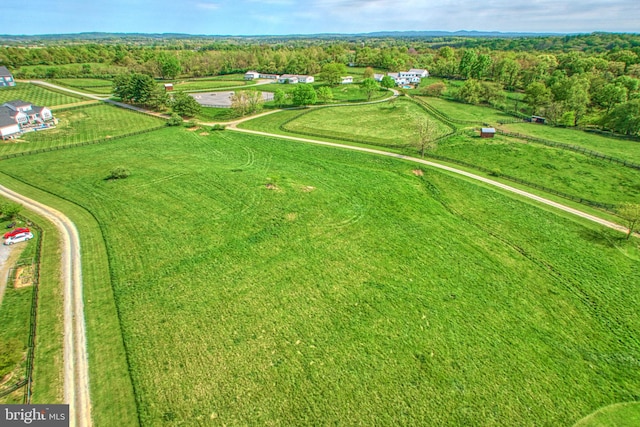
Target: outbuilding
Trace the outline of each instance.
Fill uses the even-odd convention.
[[[494,137],[496,132],[495,128],[481,128],[481,132],[480,136],[483,138],[492,138]]]
[[[16,84],[12,74],[11,73],[5,66],[0,66],[0,87],[4,87],[15,86]]]
[[[165,91],[173,91],[174,87],[173,88],[173,84],[169,83],[165,84],[164,85]]]

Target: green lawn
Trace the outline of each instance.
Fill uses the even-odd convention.
[[[614,157],[634,162],[640,164],[640,142],[636,141],[608,137],[569,128],[561,128],[544,125],[528,123],[519,123],[500,126],[507,131],[526,135],[562,143],[586,148],[587,149]]]
[[[425,111],[416,104],[408,100],[398,99],[395,104],[385,103],[355,106],[337,107],[313,109],[284,125],[285,130],[296,133],[307,134],[319,137],[324,136],[389,147],[406,147],[416,144],[416,126],[419,120],[427,118],[433,127],[434,138],[445,134],[450,130],[440,122],[427,115]]]
[[[133,132],[140,131],[163,125],[163,120],[148,115],[137,113],[113,106],[102,104],[62,111],[55,114],[59,121],[56,128],[42,131],[26,133],[19,140],[0,143],[0,155],[10,154],[81,143],[106,138],[114,137]]]
[[[15,87],[0,88],[0,104],[14,100],[22,100],[38,106],[54,107],[58,105],[64,105],[79,102],[83,98],[71,94],[55,92],[36,85],[18,82]]]
[[[3,161],[4,171],[87,208],[102,227],[110,257],[113,287],[142,425],[248,424],[295,425],[340,424],[397,425],[570,425],[604,405],[633,400],[638,393],[640,356],[638,302],[632,285],[640,282],[640,249],[620,234],[575,221],[470,182],[426,169],[417,177],[414,164],[347,151],[220,131],[205,137],[181,128],[169,128],[119,141]],[[115,163],[133,172],[127,180],[107,182],[102,179]],[[109,388],[108,379],[94,372],[96,388]],[[98,311],[89,304],[88,319],[92,331]]]
[[[26,357],[28,349],[30,326],[30,314],[32,302],[33,286],[17,288],[8,284],[0,305],[0,360],[0,392],[26,378]],[[33,268],[33,260],[38,237],[36,232],[34,239],[11,247],[11,252],[21,251],[19,258],[13,266],[20,265],[32,272]],[[22,403],[24,387],[15,392],[0,398],[0,403]],[[9,221],[1,221],[3,235],[7,229],[5,226]],[[19,220],[19,226],[24,227],[25,223]],[[8,279],[13,279],[13,274]],[[0,201],[6,202],[5,198]]]
[[[632,427],[640,425],[640,402],[627,402],[608,406],[599,410],[576,423],[573,427]]]
[[[469,163],[563,192],[576,197],[581,197],[597,202],[611,204],[618,204],[622,202],[636,202],[640,197],[640,182],[638,171],[624,166],[585,156],[581,154],[537,144],[526,144],[510,138],[500,136],[490,139],[461,135],[442,141],[434,152],[439,155]]]
[[[91,93],[108,95],[112,93],[113,85],[111,80],[87,78],[79,78],[75,79],[70,78],[66,79],[60,79],[52,80],[52,83]]]
[[[187,92],[191,91],[195,91],[218,90],[229,87],[246,86],[256,83],[243,80],[231,80],[209,79],[199,79],[197,80],[193,80],[179,81],[174,83],[174,90],[182,90]]]
[[[514,117],[500,111],[488,107],[478,106],[445,100],[441,98],[431,97],[422,97],[420,98],[436,109],[453,119],[477,122],[477,126],[480,126],[484,123],[495,125],[501,120],[513,120]]]

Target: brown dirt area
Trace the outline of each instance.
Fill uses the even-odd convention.
[[[19,289],[33,285],[34,275],[34,270],[33,265],[28,265],[26,266],[21,266],[16,268],[15,275],[15,279],[12,286],[16,289]]]
[[[412,173],[417,176],[423,176],[424,174],[425,173],[421,170],[419,169],[415,169],[411,171],[413,172]]]

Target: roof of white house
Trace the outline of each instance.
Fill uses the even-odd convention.
[[[259,72],[252,70],[248,71],[244,74],[260,74]]]
[[[12,100],[14,101],[9,101],[3,104],[4,105],[9,105],[14,107],[17,108],[29,106],[33,105],[32,104],[25,101],[19,100]]]
[[[12,77],[12,75],[10,71],[4,66],[0,66],[0,77]]]
[[[168,83],[164,84],[164,87],[173,87],[173,84],[171,83]]]
[[[414,73],[423,73],[428,71],[425,69],[411,69],[407,72]]]
[[[496,131],[496,129],[494,128],[481,128],[481,132],[484,133],[495,133]]]

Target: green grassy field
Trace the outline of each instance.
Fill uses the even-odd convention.
[[[640,164],[640,142],[629,140],[608,137],[575,129],[554,127],[528,123],[515,123],[501,126],[504,130],[515,133],[526,135],[577,146],[614,157],[634,162]]]
[[[514,117],[500,111],[487,107],[465,104],[434,97],[420,97],[427,103],[441,112],[447,115],[451,118],[460,120],[473,121],[477,122],[477,127],[485,123],[489,123],[496,126],[500,120],[513,120]],[[473,124],[468,125],[473,127]]]
[[[142,425],[247,424],[313,425],[321,424],[416,425],[570,425],[603,406],[635,399],[640,382],[639,303],[631,286],[640,281],[640,252],[636,241],[624,241],[621,234],[567,218],[463,180],[426,169],[415,175],[415,164],[358,153],[222,131],[204,137],[178,127],[113,142],[3,161],[4,171],[88,208],[102,228],[110,256],[113,285]],[[127,180],[107,182],[103,178],[115,164],[127,167],[133,173]],[[90,331],[97,311],[88,305]],[[106,380],[103,374],[91,384]]]
[[[75,79],[69,78],[67,79],[58,79],[52,80],[52,83],[57,84],[75,89],[97,94],[102,94],[107,95],[112,93],[113,85],[111,80],[86,78],[79,78]]]
[[[41,228],[42,250],[40,261],[40,275],[35,354],[33,376],[32,403],[50,404],[63,402],[62,355],[62,326],[60,310],[63,302],[60,280],[59,239],[55,227],[43,218],[29,211],[24,210],[20,213]],[[9,300],[5,300],[0,311],[3,327],[0,331],[0,341],[4,346],[12,340],[11,334],[26,347],[28,340],[32,287],[17,290],[9,289]],[[24,387],[0,400],[4,403],[22,403]],[[35,240],[31,240],[21,258],[25,260],[32,259],[35,249]],[[24,375],[25,361],[21,360],[15,371],[20,375]],[[3,185],[8,183],[6,179],[2,179]]]
[[[19,82],[15,87],[4,88],[0,89],[0,104],[14,100],[21,100],[26,101],[38,106],[54,107],[58,105],[64,105],[78,102],[83,99],[70,94],[60,93],[48,90],[42,87],[26,83]]]
[[[286,124],[284,128],[291,132],[311,135],[320,137],[325,136],[329,137],[350,139],[374,145],[380,145],[388,147],[405,147],[417,144],[415,134],[418,121],[425,118],[430,121],[434,129],[434,138],[444,135],[451,130],[440,122],[427,115],[423,109],[411,101],[400,99],[393,105],[385,103],[365,105],[314,109]]]
[[[56,128],[42,131],[26,133],[18,140],[0,143],[0,155],[34,151],[40,149],[63,146],[113,137],[133,132],[140,131],[163,125],[163,120],[147,115],[137,113],[113,106],[102,104],[63,111],[54,114],[59,121]]]
[[[476,165],[566,193],[573,196],[585,198],[597,202],[611,204],[637,201],[640,196],[640,182],[637,171],[623,166],[569,151],[548,147],[543,145],[522,143],[510,138],[499,136],[491,139],[458,135],[440,143],[433,153]]]
[[[30,327],[30,315],[33,286],[28,286],[17,288],[8,283],[0,307],[0,344],[0,385],[1,391],[25,378],[26,368],[26,358],[28,347]],[[19,265],[29,272],[33,271],[33,259],[38,236],[36,234],[33,240],[11,246],[11,253],[17,251],[21,253],[14,261],[13,266]],[[21,388],[15,392],[0,398],[0,403],[21,403],[25,389]],[[9,221],[1,221],[3,235],[7,229],[5,226]],[[6,279],[12,281],[14,274]],[[19,225],[23,228],[24,224],[21,220]]]
[[[197,80],[193,80],[179,81],[174,83],[174,90],[182,90],[187,92],[191,91],[195,91],[218,90],[223,88],[241,86],[249,86],[255,84],[255,82],[247,81],[242,79],[236,80],[205,79],[199,79]]]
[[[573,427],[632,427],[640,425],[640,402],[628,402],[613,405],[603,408],[579,421]]]

